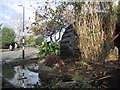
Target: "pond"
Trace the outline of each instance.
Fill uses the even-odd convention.
[[[7,81],[14,85],[15,86],[19,88],[21,87],[24,88],[34,88],[41,85],[41,83],[40,79],[38,75],[38,72],[37,71],[39,66],[37,65],[39,64],[33,63],[32,64],[28,64],[20,66],[16,66],[12,68],[8,68],[8,69],[3,71],[3,75]]]

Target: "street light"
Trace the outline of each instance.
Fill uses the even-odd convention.
[[[25,56],[25,49],[24,45],[25,41],[24,32],[24,25],[25,13],[25,7],[23,5],[19,5],[17,6],[22,6],[23,8],[23,32],[22,45],[22,57],[24,60]]]

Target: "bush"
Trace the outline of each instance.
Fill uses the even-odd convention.
[[[25,42],[27,43],[24,43],[28,46],[35,46],[36,45],[35,38],[33,35],[28,36],[25,40],[27,40]]]
[[[8,45],[14,42],[15,40],[16,35],[14,31],[11,29],[7,27],[3,27],[0,32],[0,36],[2,41],[0,41],[2,43],[2,47],[0,48],[8,48]]]
[[[35,41],[36,45],[41,45],[44,40],[44,38],[43,37],[39,35],[36,39]]]
[[[57,42],[52,42],[48,41],[50,42],[43,42],[45,43],[41,45],[39,49],[39,55],[40,57],[44,57],[48,55],[59,55],[60,46],[59,45]]]

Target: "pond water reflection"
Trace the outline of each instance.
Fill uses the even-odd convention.
[[[31,71],[30,72],[28,68],[32,68],[37,69],[38,67],[38,65],[34,63],[30,64],[20,66],[16,66],[13,68],[6,70],[6,72],[4,72],[5,76],[6,79],[12,84],[17,87],[30,88],[34,88],[40,85],[41,85],[40,80],[38,75],[39,74]],[[10,74],[11,76],[12,77],[9,76]]]

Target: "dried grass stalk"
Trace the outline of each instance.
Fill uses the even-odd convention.
[[[76,23],[76,31],[79,37],[79,47],[82,54],[82,58],[84,59],[91,60],[106,61],[105,60],[109,53],[112,46],[113,46],[113,42],[111,43],[112,38],[113,38],[115,26],[115,14],[114,16],[113,11],[99,12],[95,10],[99,5],[99,2],[97,5],[93,3],[89,3],[88,5],[91,9],[91,11],[89,11],[81,13],[81,14],[78,18],[77,22]],[[108,3],[104,4],[110,7],[110,4]]]

